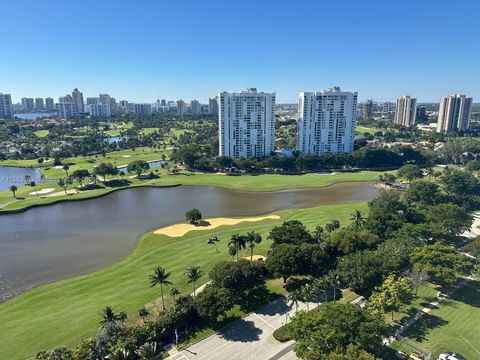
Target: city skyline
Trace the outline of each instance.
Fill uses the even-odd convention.
[[[94,6],[96,11],[88,13],[89,27],[85,26],[84,11],[71,11],[77,5],[69,3],[24,1],[4,3],[4,26],[12,31],[1,42],[14,56],[0,58],[0,75],[3,93],[12,93],[12,102],[17,103],[23,97],[57,97],[76,86],[88,95],[106,92],[117,98],[141,103],[154,101],[158,98],[181,99],[198,99],[202,104],[219,92],[254,87],[277,93],[277,103],[295,103],[297,94],[305,89],[321,89],[333,86],[358,90],[360,102],[371,98],[380,101],[391,101],[408,92],[420,102],[436,102],[446,93],[465,93],[480,99],[480,88],[475,80],[480,78],[480,70],[475,62],[477,50],[464,44],[474,44],[479,34],[474,17],[480,5],[472,0],[461,0],[462,5],[445,12],[438,1],[406,2],[404,6],[395,8],[395,16],[380,2],[335,4],[306,1],[300,7],[289,1],[242,2],[242,6],[220,4],[217,0],[199,3],[190,1],[160,2],[147,1],[135,5],[139,16],[132,17],[128,7],[117,6],[111,1],[82,3],[84,10]],[[59,29],[64,29],[78,45],[72,53],[72,43],[58,42]],[[236,17],[220,16],[221,12],[227,13],[234,8]],[[340,15],[322,17],[319,28],[319,12]],[[403,19],[408,16],[411,24],[406,28]],[[325,40],[328,46],[311,46]],[[260,41],[248,41],[253,34]],[[32,34],[42,41],[33,42]],[[22,27],[18,26],[18,18],[22,18]]]

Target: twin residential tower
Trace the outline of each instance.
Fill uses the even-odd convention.
[[[274,151],[275,145],[275,94],[259,92],[255,88],[239,93],[231,93],[223,92],[218,95],[219,103],[219,155],[237,159],[242,158],[263,157],[271,155]],[[297,149],[303,154],[319,155],[333,153],[348,153],[353,152],[355,132],[355,122],[357,106],[357,92],[342,92],[338,86],[330,89],[317,92],[303,92],[299,93],[297,136]]]

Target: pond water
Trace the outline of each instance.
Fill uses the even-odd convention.
[[[0,191],[9,189],[11,185],[15,185],[18,187],[25,185],[25,176],[29,176],[31,180],[29,180],[38,183],[42,181],[40,169],[36,168],[26,168],[6,166],[0,166]]]
[[[34,286],[93,271],[115,263],[129,254],[134,246],[139,236],[148,231],[170,224],[184,221],[184,214],[187,209],[199,208],[205,217],[228,216],[241,216],[265,214],[284,209],[309,207],[322,204],[335,204],[372,200],[379,193],[372,182],[352,182],[338,184],[325,188],[292,190],[260,193],[229,190],[206,186],[184,186],[168,188],[135,188],[123,190],[101,198],[78,202],[68,202],[46,207],[34,208],[22,213],[0,216],[0,300],[16,295]]]

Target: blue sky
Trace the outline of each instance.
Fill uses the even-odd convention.
[[[59,97],[77,87],[87,96],[97,96],[105,91],[120,100],[152,102],[159,98],[189,100],[196,97],[203,102],[220,91],[236,91],[255,86],[260,90],[277,92],[277,102],[295,102],[298,91],[312,91],[338,85],[346,90],[359,91],[359,99],[394,100],[398,95],[408,94],[418,97],[419,101],[437,101],[440,96],[453,92],[465,93],[480,102],[480,0],[423,0],[383,1],[264,0],[138,0],[134,1],[92,0],[0,0],[2,8],[0,66],[0,92],[11,93],[15,102],[23,96]]]

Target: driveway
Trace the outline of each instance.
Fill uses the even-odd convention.
[[[293,341],[282,343],[275,341],[272,336],[274,330],[285,324],[286,318],[295,315],[295,308],[290,310],[287,304],[287,300],[283,297],[272,303],[271,303],[244,318],[236,321],[214,334],[199,342],[190,346],[171,356],[169,359],[174,360],[213,360],[217,359],[240,360],[298,360],[292,350],[294,345]],[[299,303],[299,310],[306,310],[306,303]],[[308,308],[312,309],[318,305],[310,303]]]

